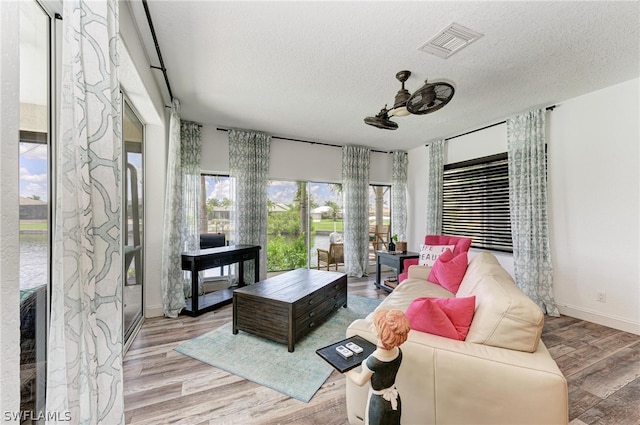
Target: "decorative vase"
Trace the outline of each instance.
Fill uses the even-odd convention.
[[[394,240],[390,240],[389,244],[388,245],[388,251],[391,252],[395,252],[396,248],[396,246],[393,241]]]

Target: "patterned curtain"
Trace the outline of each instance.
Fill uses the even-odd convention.
[[[408,157],[407,152],[399,151],[393,151],[392,176],[391,209],[391,215],[392,235],[397,234],[401,241],[406,241],[407,211],[407,179]]]
[[[121,232],[122,113],[118,76],[118,27],[119,4],[115,1],[70,1],[63,2],[63,59],[60,140],[56,147],[56,197],[52,260],[52,290],[47,372],[46,412],[69,412],[69,424],[95,423],[124,424],[122,361],[123,308],[122,285],[123,269]],[[47,419],[47,423],[57,423],[57,419]]]
[[[428,182],[427,203],[426,234],[437,235],[441,234],[442,224],[442,202],[443,180],[444,154],[446,144],[446,140],[438,140],[430,144],[429,149],[429,171]]]
[[[547,183],[545,127],[545,110],[539,109],[507,119],[510,214],[512,233],[515,280],[521,289],[549,315],[560,316],[554,300],[552,288],[552,272],[547,211]]]
[[[185,306],[184,279],[181,263],[181,252],[183,251],[182,232],[183,225],[182,204],[183,191],[182,186],[181,147],[181,123],[179,113],[180,106],[178,99],[173,99],[170,117],[167,170],[166,180],[162,261],[162,274],[161,283],[163,299],[163,312],[165,316],[175,318]]]
[[[268,178],[271,136],[266,134],[251,131],[229,130],[229,155],[233,202],[231,219],[233,231],[231,238],[234,244],[261,245],[260,258],[260,279],[265,279],[267,271],[266,262],[267,202]],[[248,283],[254,281],[254,266],[253,261],[245,262],[244,273],[244,281]]]
[[[366,147],[343,145],[342,156],[342,173],[344,204],[343,210],[344,220],[344,239],[345,271],[349,276],[360,277],[367,275],[369,243],[369,186],[370,150]]]
[[[180,126],[180,159],[182,187],[182,233],[181,237],[182,251],[198,250],[200,246],[199,236],[200,232],[200,184],[201,136],[200,125],[196,123],[181,121]],[[190,272],[186,271],[183,274],[183,283],[184,295],[188,298],[192,296],[191,279]],[[202,274],[200,272],[198,282],[198,291],[200,295],[204,294]]]

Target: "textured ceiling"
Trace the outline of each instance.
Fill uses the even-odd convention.
[[[173,94],[182,103],[181,118],[215,126],[252,129],[283,137],[336,144],[359,144],[382,150],[411,149],[435,139],[453,136],[538,106],[546,106],[640,76],[640,2],[568,2],[418,2],[277,2],[147,1]],[[394,75],[405,68],[413,73],[405,85],[412,94],[428,77],[429,81],[446,80],[454,85],[457,93],[449,104],[433,114],[394,118],[400,127],[395,132],[364,125],[363,118],[374,115],[387,103],[390,107],[400,86]],[[454,21],[485,36],[449,58],[442,59],[417,50],[427,40]],[[129,2],[152,65],[159,65],[141,1]],[[158,82],[170,104],[161,71],[157,71]]]

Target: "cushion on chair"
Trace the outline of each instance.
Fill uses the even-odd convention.
[[[425,235],[424,245],[455,245],[453,252],[454,255],[457,255],[463,252],[467,252],[470,248],[471,242],[472,244],[472,239],[470,238],[451,236],[439,235]]]

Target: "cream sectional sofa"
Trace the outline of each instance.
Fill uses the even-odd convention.
[[[457,294],[453,294],[439,285],[427,281],[430,268],[423,266],[410,266],[408,278],[383,300],[378,309],[399,309],[405,311],[412,301],[419,297],[476,297],[475,313],[466,340],[460,341],[412,330],[407,341],[402,346],[403,360],[395,383],[402,400],[402,424],[407,425],[448,424],[510,424],[558,425],[568,423],[568,396],[566,380],[540,339],[544,318],[539,308],[520,291],[509,274],[491,253],[481,252],[471,260]],[[354,425],[363,424],[369,384],[359,387],[347,378],[346,398],[349,423]],[[376,343],[371,313],[367,318],[354,321],[347,329],[347,338],[356,334]]]

